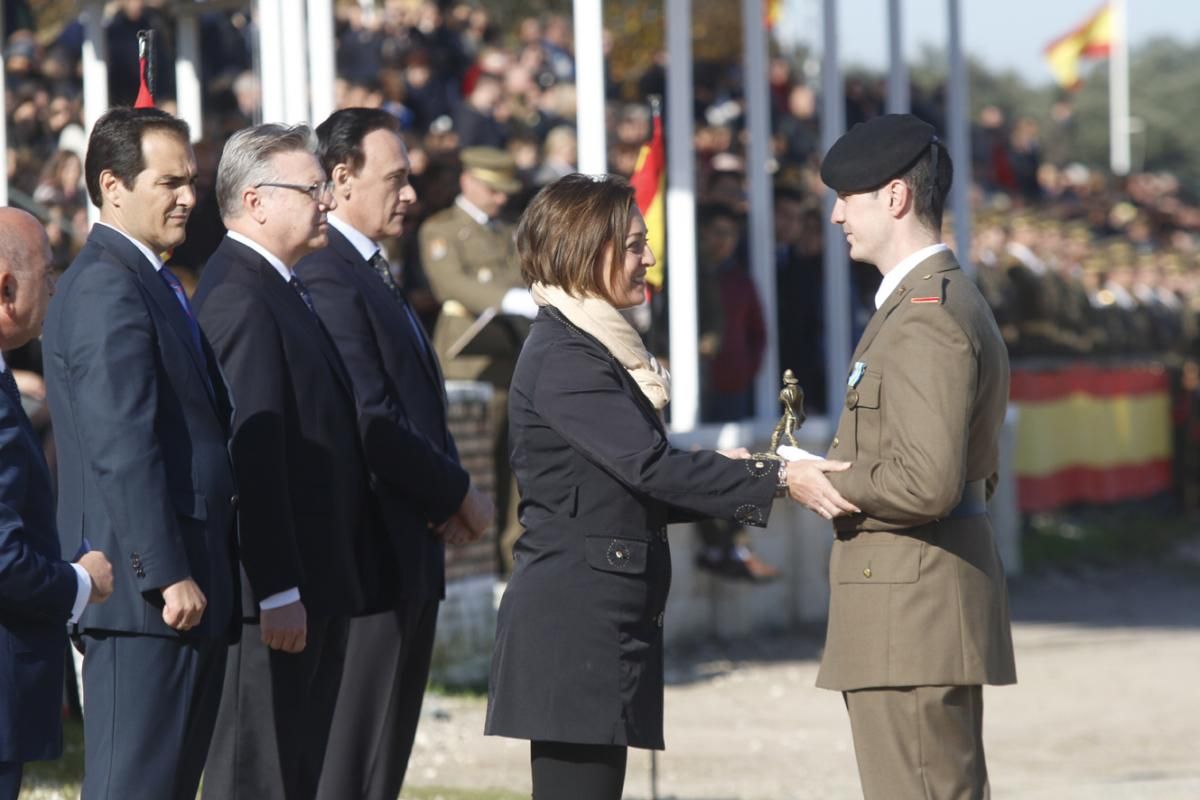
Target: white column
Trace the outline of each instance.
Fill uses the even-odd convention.
[[[574,22],[575,68],[577,103],[578,169],[587,174],[607,173],[607,158],[604,75],[602,0],[574,0]]]
[[[281,58],[284,79],[283,92],[285,106],[283,119],[265,121],[282,121],[292,124],[310,122],[307,46],[307,24],[304,5],[293,0],[282,0],[280,4]]]
[[[901,0],[887,0],[888,10],[888,24],[889,68],[887,80],[887,112],[892,113],[907,113],[910,109],[910,97],[909,76],[903,41],[903,17]]]
[[[668,59],[667,80],[666,148],[668,173],[666,206],[668,239],[667,279],[669,310],[670,365],[672,374],[671,428],[676,431],[688,431],[699,421],[699,381],[697,277],[695,230],[695,173],[693,139],[693,99],[692,84],[693,64],[691,42],[691,0],[666,0],[666,32]]]
[[[1128,175],[1131,167],[1130,130],[1130,92],[1127,26],[1127,10],[1125,0],[1110,0],[1112,19],[1112,41],[1109,64],[1110,68],[1110,164],[1112,172],[1117,175]]]
[[[825,345],[827,388],[826,406],[831,419],[836,419],[844,401],[845,381],[852,352],[850,338],[852,334],[848,251],[841,228],[829,222],[835,197],[832,191],[827,190],[823,199],[825,212],[823,273],[825,317]],[[826,152],[845,131],[845,91],[840,70],[837,9],[837,0],[823,0],[823,46],[821,77],[822,92],[821,133],[822,153]]]
[[[282,122],[288,117],[284,89],[283,39],[281,25],[282,7],[281,0],[256,0],[258,37],[257,46],[257,63],[259,75],[261,96],[260,108],[261,122]]]
[[[202,94],[200,76],[200,53],[198,27],[196,17],[186,11],[180,11],[176,27],[176,54],[175,69],[178,116],[189,124],[191,141],[198,142],[203,136]]]
[[[946,121],[949,153],[953,164],[954,174],[949,200],[953,217],[956,247],[960,264],[969,274],[973,274],[974,266],[969,260],[971,237],[970,189],[972,181],[972,170],[969,122],[968,74],[962,44],[962,16],[960,0],[948,0],[948,49],[949,55],[947,105]]]
[[[332,0],[307,0],[308,67],[310,120],[315,127],[335,111],[335,82],[336,74],[335,51],[334,9]]]
[[[103,6],[97,1],[86,6],[81,14],[85,37],[82,50],[84,126],[89,137],[95,123],[109,108],[108,90],[107,49],[103,26]],[[99,219],[99,209],[89,202],[87,206],[89,222],[93,223]]]
[[[768,40],[763,18],[763,0],[741,0],[743,40],[743,82],[748,132],[746,171],[748,180],[749,217],[748,222],[750,271],[759,294],[767,336],[763,364],[755,381],[755,418],[767,421],[778,420],[780,377],[776,315],[776,287],[772,181],[769,171],[771,127],[767,72]]]

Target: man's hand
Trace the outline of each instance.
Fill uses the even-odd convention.
[[[456,514],[436,529],[437,534],[441,536],[447,544],[457,546],[471,543],[479,538],[482,532],[474,531],[466,525],[461,516]]]
[[[747,448],[743,447],[739,447],[731,449],[717,450],[718,454],[730,459],[747,459],[751,458],[751,454]]]
[[[473,534],[471,540],[479,538],[494,521],[495,511],[492,501],[483,493],[479,491],[472,485],[468,490],[455,517]]]
[[[165,604],[162,613],[163,622],[174,630],[185,631],[191,629],[199,623],[207,604],[206,598],[197,584],[189,577],[162,589],[162,594]]]
[[[295,654],[300,652],[306,647],[307,623],[306,610],[302,602],[298,600],[278,608],[261,610],[260,617],[261,639],[269,648]]]
[[[861,510],[845,499],[831,484],[825,473],[843,471],[852,466],[847,462],[824,460],[789,461],[787,468],[787,478],[789,497],[802,505],[829,520],[848,514],[857,513]]]
[[[85,553],[76,561],[88,574],[91,581],[91,591],[88,603],[103,603],[112,593],[114,588],[112,566],[104,554],[99,551],[92,550]]]

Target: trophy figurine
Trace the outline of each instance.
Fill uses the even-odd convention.
[[[768,452],[751,454],[754,459],[772,459],[777,461],[781,459],[777,452],[780,445],[785,444],[795,448],[800,448],[793,432],[802,425],[805,419],[803,404],[804,393],[792,371],[788,368],[782,375],[783,387],[779,394],[779,399],[785,408],[772,433]]]

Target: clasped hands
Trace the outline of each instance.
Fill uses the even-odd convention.
[[[786,476],[788,495],[791,499],[828,520],[860,512],[859,508],[845,498],[835,489],[827,476],[828,473],[845,471],[851,466],[850,462],[838,461],[815,457],[805,453],[796,459],[787,459]],[[720,454],[730,458],[741,459],[750,458],[751,454],[745,447],[729,450],[719,450]]]
[[[472,485],[468,489],[458,511],[442,524],[433,528],[449,545],[462,545],[475,541],[483,535],[494,518],[495,511],[491,500]]]

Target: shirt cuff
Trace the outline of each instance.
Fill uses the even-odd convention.
[[[297,602],[301,599],[298,587],[292,588],[269,596],[260,602],[260,611],[272,610]]]
[[[514,288],[508,290],[502,299],[499,310],[503,313],[522,316],[532,319],[536,317],[538,312],[538,304],[533,300],[530,290],[523,288]]]
[[[68,623],[72,624],[78,622],[79,618],[89,601],[92,589],[92,582],[90,576],[84,567],[76,563],[71,563],[70,566],[75,570],[77,581],[77,592]]]

